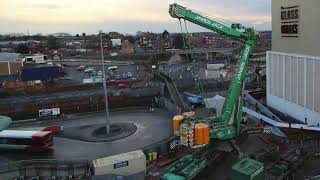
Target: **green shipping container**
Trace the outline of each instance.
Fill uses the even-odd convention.
[[[263,180],[264,178],[264,167],[263,163],[260,162],[252,159],[246,158],[244,158],[233,166],[232,168],[232,172],[231,179],[234,180]]]

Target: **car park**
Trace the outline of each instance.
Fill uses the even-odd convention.
[[[93,76],[97,75],[97,73],[94,69],[90,74]]]
[[[120,80],[121,79],[120,75],[116,75],[115,78],[116,80]]]
[[[132,72],[128,72],[127,75],[128,77],[132,77],[133,76]]]
[[[93,72],[95,70],[88,68],[84,70],[84,73],[88,73],[88,74]]]
[[[82,71],[86,69],[87,68],[83,65],[80,66],[75,69],[78,71]]]
[[[105,79],[107,81],[111,80],[111,77],[110,76],[106,76]]]

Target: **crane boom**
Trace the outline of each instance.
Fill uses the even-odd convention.
[[[234,76],[229,95],[226,100],[225,110],[221,116],[217,118],[218,121],[222,121],[226,124],[231,124],[235,123],[236,128],[236,132],[239,132],[239,122],[234,122],[235,119],[238,119],[241,112],[241,103],[239,99],[240,94],[242,89],[243,83],[246,77],[246,71],[248,63],[249,56],[251,53],[252,49],[255,45],[258,34],[254,29],[250,28],[246,28],[241,25],[237,23],[232,24],[230,27],[214,20],[206,16],[182,6],[175,3],[169,6],[169,13],[173,18],[182,19],[186,20],[208,29],[213,31],[243,42],[244,44],[244,49],[242,53],[240,63],[238,68]],[[225,136],[224,134],[220,136]]]
[[[241,25],[237,23],[232,24],[232,27],[230,27],[214,20],[206,16],[182,6],[176,3],[169,5],[169,13],[171,17],[179,19],[183,19],[215,32],[226,35],[226,36],[245,41],[250,39],[255,40],[256,39],[250,35],[257,36],[257,33],[251,28],[244,28],[248,30],[253,30],[252,34],[251,35],[246,32],[241,31],[244,27]]]
[[[169,8],[169,13],[173,18],[184,19],[191,22],[203,27],[211,30],[215,32],[223,33],[230,36],[237,37],[239,38],[240,37],[242,33],[239,31],[235,29],[232,29],[226,26],[221,23],[214,21],[210,19],[205,16],[188,9],[175,3],[176,4],[171,4]]]

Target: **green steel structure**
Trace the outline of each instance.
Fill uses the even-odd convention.
[[[170,5],[169,10],[171,17],[188,21],[213,31],[239,41],[242,43],[244,48],[235,74],[224,106],[224,111],[222,115],[218,117],[212,117],[202,121],[210,125],[210,139],[227,140],[231,140],[239,135],[241,130],[242,109],[243,103],[242,94],[242,90],[244,86],[244,82],[246,78],[248,61],[253,48],[256,44],[258,33],[252,28],[247,28],[237,23],[234,23],[229,26],[214,20],[200,13],[182,6],[175,3]],[[197,175],[200,171],[208,165],[208,161],[205,155],[201,156],[195,156],[191,154],[188,154],[169,167],[166,172],[163,178],[170,180],[191,179]],[[187,120],[181,123],[187,123],[191,120]],[[207,151],[211,151],[209,147]],[[211,142],[210,147],[212,144],[212,140]]]

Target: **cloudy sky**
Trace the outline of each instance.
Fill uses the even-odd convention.
[[[145,31],[160,32],[166,29],[170,32],[180,32],[178,20],[171,18],[168,13],[168,7],[170,3],[176,2],[189,8],[197,10],[208,15],[222,18],[241,23],[248,26],[252,26],[259,30],[267,30],[271,29],[271,0],[176,0],[0,0],[0,33],[26,33],[29,28],[31,34],[41,33],[46,34],[58,32],[67,32],[72,34],[86,32],[87,34],[96,33],[101,29],[106,32],[111,31],[115,31],[132,34],[139,30]],[[190,31],[207,31],[191,24],[188,24]]]

